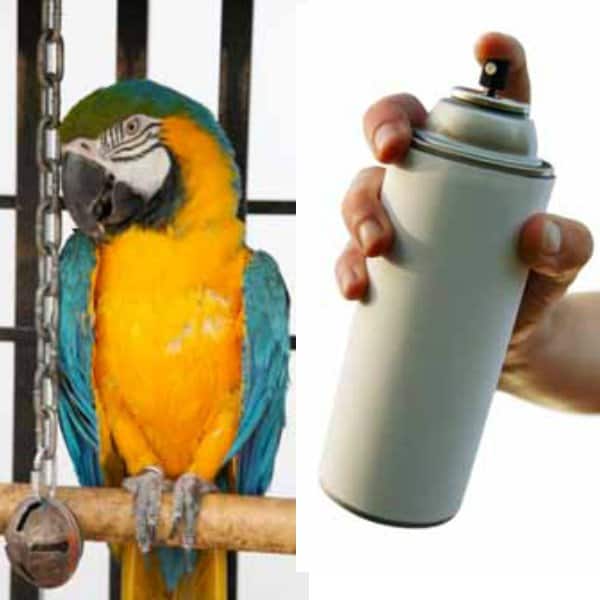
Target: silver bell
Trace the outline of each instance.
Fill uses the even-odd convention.
[[[75,571],[82,553],[83,545],[80,531],[74,516],[64,504],[54,499],[31,497],[26,499],[18,506],[9,523],[5,533],[7,554],[13,568],[23,579],[40,588],[51,588],[60,586],[67,582]]]

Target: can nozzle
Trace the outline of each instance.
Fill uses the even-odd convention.
[[[505,89],[508,77],[510,61],[506,59],[502,59],[490,58],[484,63],[479,82],[483,87],[487,88],[487,96],[494,97],[496,93],[496,91]]]

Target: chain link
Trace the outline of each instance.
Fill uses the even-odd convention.
[[[42,0],[42,30],[37,49],[38,80],[41,87],[41,116],[37,132],[37,161],[39,173],[39,199],[36,216],[36,242],[38,258],[38,285],[35,301],[35,325],[37,336],[37,366],[34,380],[33,397],[36,420],[36,451],[31,476],[33,492],[37,496],[53,496],[56,488],[57,405],[58,395],[57,341],[58,321],[58,264],[61,238],[60,165],[61,154],[58,128],[60,123],[60,86],[64,69],[64,47],[61,32],[61,0]]]

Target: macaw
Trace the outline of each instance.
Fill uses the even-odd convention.
[[[227,593],[226,555],[222,550],[193,551],[195,526],[203,494],[216,491],[263,495],[269,485],[285,417],[284,403],[288,378],[289,341],[288,332],[289,296],[276,262],[266,252],[249,250],[244,241],[244,224],[237,216],[240,197],[239,175],[231,145],[208,109],[178,92],[148,80],[130,80],[99,89],[76,104],[61,124],[63,189],[65,205],[77,226],[60,253],[59,418],[63,436],[80,483],[86,486],[125,486],[133,495],[137,541],[112,548],[122,561],[122,599],[225,600]],[[172,530],[181,532],[181,548],[153,547],[162,491],[173,488]]]

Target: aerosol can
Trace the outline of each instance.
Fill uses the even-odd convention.
[[[434,107],[423,129],[416,130],[405,162],[387,169],[381,196],[396,231],[396,243],[389,255],[367,261],[370,285],[367,298],[356,308],[321,467],[321,484],[326,493],[342,506],[366,518],[393,525],[419,527],[443,523],[456,515],[462,500],[523,293],[527,270],[517,257],[519,229],[530,215],[545,210],[555,178],[550,164],[537,157],[536,132],[526,104],[496,96],[506,85],[509,62],[490,58],[484,66],[480,83],[487,89],[479,90],[457,87]]]

